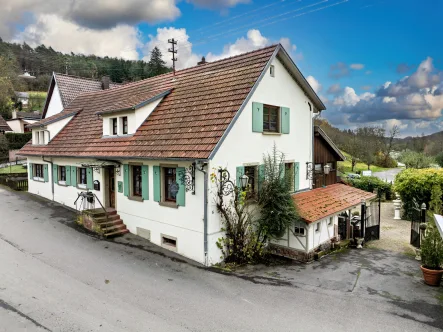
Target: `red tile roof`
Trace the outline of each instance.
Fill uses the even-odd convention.
[[[0,131],[12,131],[12,130],[4,118],[0,115]]]
[[[370,200],[375,198],[376,194],[368,192],[343,184],[338,183],[329,186],[295,194],[292,196],[293,200],[297,207],[301,217],[308,223],[311,223],[337,213],[360,204],[362,200]]]
[[[70,103],[69,108],[82,108],[83,110],[75,117],[45,146],[33,146],[29,143],[19,152],[24,155],[36,155],[102,157],[181,158],[191,159],[208,158],[210,154],[235,116],[276,49],[275,45],[266,48],[210,63],[178,71],[174,75],[169,73],[108,90],[82,94]],[[132,137],[102,138],[103,130],[102,120],[95,113],[115,108],[124,100],[123,105],[131,105],[134,96],[143,95],[140,100],[160,91],[172,90],[161,102]]]
[[[88,92],[103,91],[102,82],[99,80],[91,79],[80,77],[55,73],[54,72],[54,76],[57,82],[57,85],[59,89],[63,106],[63,107],[67,107],[76,97],[83,93]],[[112,89],[121,86],[121,84],[114,83],[110,83],[109,88]]]
[[[30,124],[27,125],[27,128],[32,128],[46,125],[60,120],[71,116],[75,115],[83,109],[76,108],[78,109],[66,108],[61,112],[50,117],[46,118],[34,123]]]

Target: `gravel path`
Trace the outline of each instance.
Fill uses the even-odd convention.
[[[394,220],[394,207],[393,203],[382,203],[381,210],[381,229],[380,240],[368,242],[368,247],[381,249],[408,254],[409,255],[415,255],[414,247],[409,244],[410,238],[410,228],[411,226],[410,221],[400,220]]]

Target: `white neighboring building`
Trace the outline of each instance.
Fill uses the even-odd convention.
[[[12,117],[9,121],[8,119],[7,122],[12,132],[17,133],[23,133],[28,132],[31,130],[27,128],[27,125],[32,124],[40,120],[41,116],[40,112],[36,111],[31,112],[19,111],[16,110],[12,111]]]
[[[257,190],[259,173],[264,153],[271,151],[275,142],[280,151],[285,153],[286,171],[294,172],[294,192],[312,189],[312,182],[305,177],[307,164],[313,160],[313,114],[326,108],[280,44],[252,52],[210,63],[162,75],[108,90],[80,94],[61,112],[48,117],[51,107],[46,110],[45,119],[32,125],[33,142],[25,146],[20,153],[28,157],[29,173],[29,192],[48,198],[74,208],[78,192],[91,191],[108,208],[115,209],[118,214],[114,225],[107,230],[114,233],[129,231],[147,238],[152,242],[206,265],[220,262],[220,253],[215,241],[221,236],[221,220],[215,208],[214,186],[210,183],[209,174],[220,167],[227,168],[234,182],[243,174],[248,174],[253,189]]]

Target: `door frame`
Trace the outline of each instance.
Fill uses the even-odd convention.
[[[116,208],[117,199],[116,188],[117,188],[116,183],[116,171],[114,166],[108,166],[104,168],[104,187],[103,185],[105,201],[104,203],[105,207],[109,207]],[[113,194],[114,198],[114,206],[111,205],[111,194],[112,196],[111,187],[111,174],[113,173],[114,182],[113,185],[114,190]]]

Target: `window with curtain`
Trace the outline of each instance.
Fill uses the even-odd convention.
[[[142,167],[137,165],[133,165],[132,167],[131,165],[132,173],[132,196],[142,196]]]

